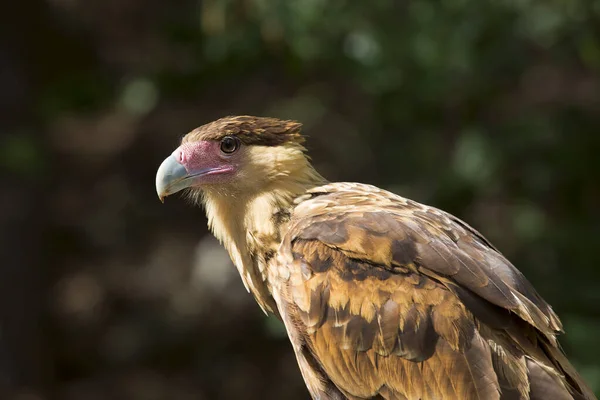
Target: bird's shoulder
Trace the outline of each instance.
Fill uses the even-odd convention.
[[[364,233],[370,233],[377,224],[388,225],[390,220],[395,220],[411,227],[416,230],[420,228],[426,230],[419,232],[423,235],[435,235],[442,233],[456,243],[460,239],[472,239],[486,249],[498,250],[480,233],[468,224],[456,217],[437,208],[417,202],[372,185],[349,182],[341,182],[315,187],[296,199],[296,205],[293,215],[296,230],[321,221],[330,220],[330,225],[337,224],[341,226],[348,224],[347,217],[354,221],[359,218],[369,225],[364,226]],[[335,222],[329,217],[335,216]],[[398,232],[388,232],[392,235]]]
[[[527,279],[479,232],[460,219],[439,209],[408,199],[371,185],[355,183],[334,183],[314,188],[298,199],[281,245],[281,253],[287,256],[288,266],[295,260],[305,260],[313,273],[327,268],[339,275],[365,285],[366,276],[378,276],[377,285],[384,285],[387,277],[413,276],[414,280],[432,282],[457,296],[469,308],[475,309],[481,305],[490,303],[500,309],[514,313],[533,326],[554,343],[556,333],[561,330],[561,323],[552,309],[539,295]]]

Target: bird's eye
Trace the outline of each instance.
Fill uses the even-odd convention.
[[[239,147],[239,141],[236,137],[227,136],[221,140],[220,149],[223,153],[227,154],[231,154],[235,152]]]

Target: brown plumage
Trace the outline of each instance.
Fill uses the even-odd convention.
[[[595,399],[560,349],[555,336],[563,329],[559,319],[523,275],[477,231],[449,214],[368,185],[353,183],[327,183],[312,167],[304,152],[298,122],[252,117],[228,117],[196,129],[185,137],[181,147],[163,163],[157,175],[157,190],[161,198],[185,188],[206,207],[210,227],[227,248],[245,284],[262,308],[283,320],[308,389],[314,399],[532,399]]]

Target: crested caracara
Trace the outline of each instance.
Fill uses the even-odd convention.
[[[485,237],[461,220],[445,212],[362,183],[328,183],[312,166],[302,144],[301,123],[270,118],[242,116],[221,119],[192,130],[157,170],[156,187],[160,199],[186,188],[191,199],[205,207],[210,228],[227,249],[244,283],[264,311],[282,319],[310,394],[315,399],[453,399],[462,400],[527,399],[538,400],[595,398],[560,349],[556,337],[562,328],[559,318],[525,278]]]

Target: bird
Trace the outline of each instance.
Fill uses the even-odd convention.
[[[477,230],[453,215],[368,184],[347,182],[329,182],[315,170],[307,153],[301,122],[268,117],[230,116],[202,125],[184,136],[179,147],[161,163],[156,176],[156,189],[160,200],[182,190],[191,202],[205,208],[209,228],[228,252],[245,286],[264,312],[282,320],[307,389],[313,399],[502,400],[596,399],[593,393],[567,359],[556,338],[563,330],[559,317],[517,268]]]

